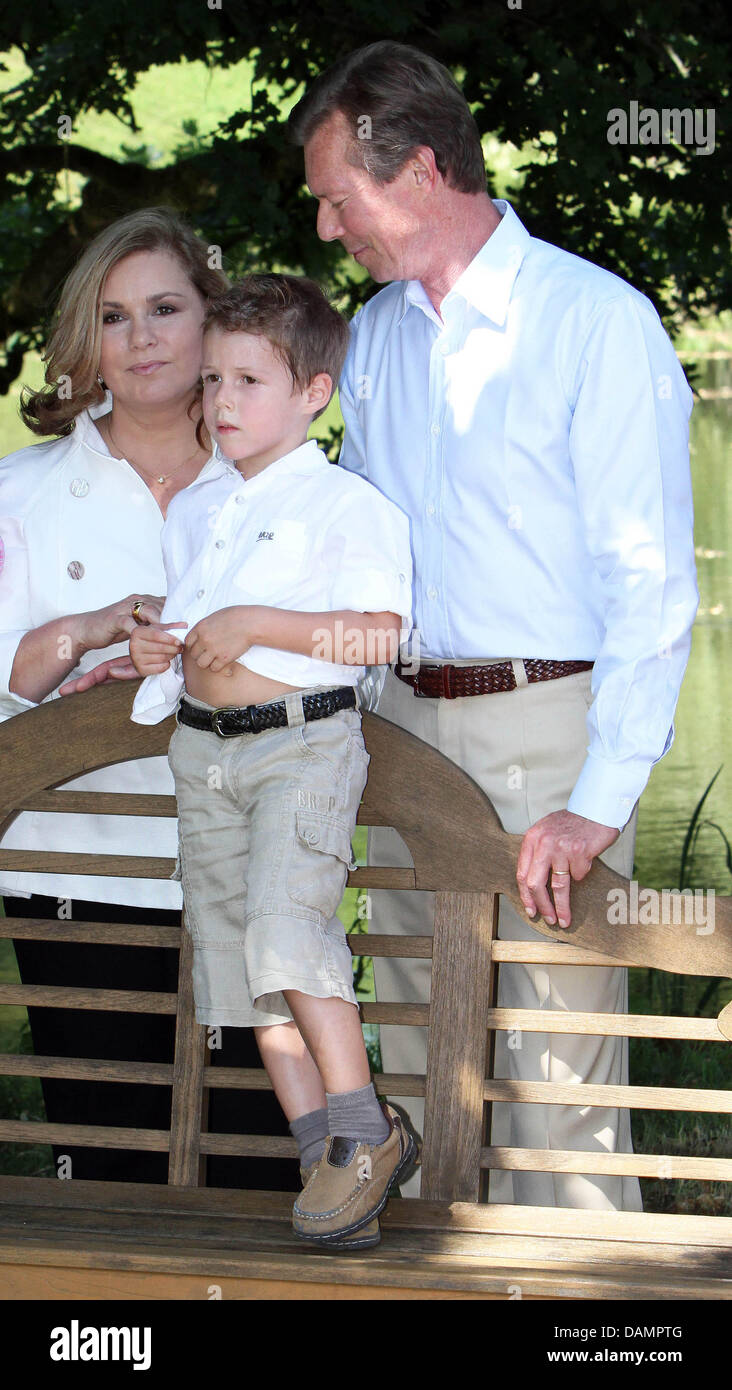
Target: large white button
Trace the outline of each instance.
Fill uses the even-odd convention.
[[[85,569],[83,564],[79,561],[72,561],[67,566],[67,572],[72,580],[79,580],[84,577]]]
[[[83,498],[88,494],[90,486],[88,480],[81,478],[75,478],[70,485],[70,491],[75,498]]]
[[[438,591],[435,586],[429,586],[427,590],[427,597],[431,600],[436,599]]]

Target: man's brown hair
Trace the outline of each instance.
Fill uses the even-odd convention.
[[[338,111],[346,117],[354,139],[349,162],[365,169],[378,184],[388,184],[398,175],[415,149],[422,145],[433,149],[438,169],[448,186],[465,193],[486,192],[486,174],[479,132],[466,100],[448,70],[435,59],[413,47],[386,40],[360,48],[319,76],[290,114],[289,129],[295,144],[304,145],[327,119]]]

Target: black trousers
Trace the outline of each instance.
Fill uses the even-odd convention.
[[[15,939],[14,946],[22,983],[30,984],[120,989],[169,993],[177,990],[178,953],[171,948],[137,947]],[[35,1054],[134,1061],[174,1062],[174,1016],[30,1007],[28,1013]],[[171,1115],[171,1088],[157,1085],[41,1078],[47,1121],[169,1130]],[[151,1183],[167,1183],[168,1154],[64,1145],[54,1145],[54,1161],[68,1154],[73,1178]],[[290,1135],[287,1122],[272,1091],[237,1091],[212,1088],[209,1092],[208,1128],[212,1133]],[[296,1160],[209,1156],[207,1160],[207,1186],[297,1192],[300,1185]],[[180,913],[76,900],[66,912],[75,920],[180,925]],[[211,1051],[212,1065],[258,1067],[262,1065],[252,1028],[222,1028],[222,1047]],[[34,894],[30,899],[5,898],[6,917],[58,918],[59,899]]]

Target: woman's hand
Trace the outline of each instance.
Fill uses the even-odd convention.
[[[173,659],[182,651],[182,642],[167,629],[172,628],[187,628],[187,622],[173,622],[163,626],[153,623],[146,625],[135,625],[130,638],[130,656],[137,673],[142,676],[161,674],[169,668]]]
[[[138,674],[130,657],[126,655],[106,660],[79,677],[65,683],[59,687],[59,695],[63,697],[76,693],[80,693],[89,689],[98,684],[110,682],[114,680],[136,679]]]
[[[95,650],[124,641],[141,624],[158,623],[164,604],[164,598],[143,594],[131,594],[104,608],[77,615],[76,622],[79,641],[87,651]],[[133,609],[136,604],[140,605],[137,619],[133,614]]]

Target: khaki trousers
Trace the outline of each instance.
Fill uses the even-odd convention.
[[[388,670],[377,713],[418,736],[465,769],[486,793],[508,833],[522,833],[545,815],[565,807],[585,757],[591,671],[528,686],[522,661],[513,664],[520,687],[513,691],[451,700],[418,698]],[[518,1036],[497,1032],[494,1073],[497,1078],[618,1085],[628,1082],[628,1041],[622,1038],[523,1033]],[[492,1111],[491,1145],[607,1152],[632,1152],[629,1112],[612,1108],[495,1103]],[[498,1004],[503,1007],[556,1010],[627,1012],[627,970],[613,967],[533,966],[505,963],[499,967]],[[488,1201],[544,1206],[641,1210],[638,1178],[558,1173],[492,1171]],[[434,898],[433,894],[381,889],[370,893],[370,932],[428,935],[433,932]],[[376,994],[381,1002],[425,1002],[429,999],[430,961],[374,959]],[[427,1029],[389,1024],[380,1028],[384,1071],[425,1074]],[[412,861],[405,844],[394,830],[375,827],[368,832],[369,864],[409,865]],[[632,873],[637,808],[618,840],[601,856],[604,862],[628,878]],[[538,933],[502,898],[497,932],[501,939],[536,940]],[[406,1107],[419,1129],[423,1121],[424,1100],[394,1096]],[[406,1196],[419,1195],[418,1174],[402,1190]]]

